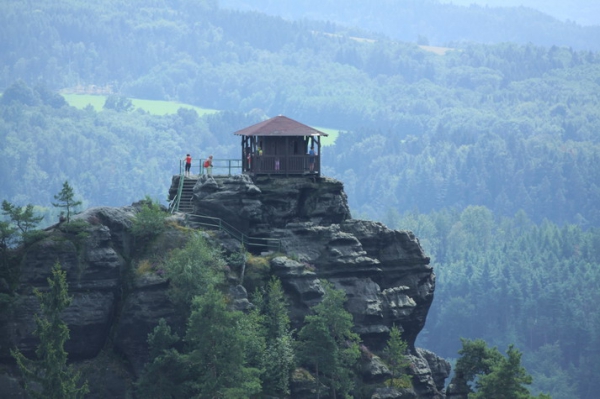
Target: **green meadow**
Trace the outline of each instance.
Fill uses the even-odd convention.
[[[202,108],[187,104],[175,102],[138,99],[131,99],[132,103],[136,109],[140,109],[154,115],[158,115],[175,114],[179,108],[186,108],[196,110],[200,116],[212,113],[220,112],[218,110]],[[107,96],[100,95],[80,94],[61,94],[70,105],[80,109],[91,106],[97,111],[102,111]],[[321,127],[313,127],[329,135],[326,137],[322,137],[321,142],[323,146],[328,146],[334,143],[339,133],[339,130]]]
[[[131,99],[132,103],[136,109],[141,109],[151,114],[158,115],[175,114],[179,108],[186,108],[196,110],[200,116],[207,114],[219,112],[218,110],[208,109],[197,107],[192,105],[175,102],[136,99]],[[106,96],[100,95],[78,94],[61,94],[70,105],[80,109],[82,109],[89,105],[90,105],[97,111],[101,111],[106,100]]]

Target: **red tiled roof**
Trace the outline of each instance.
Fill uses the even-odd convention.
[[[303,124],[284,116],[280,115],[240,130],[234,133],[235,135],[252,136],[327,136],[329,135],[311,127]]]

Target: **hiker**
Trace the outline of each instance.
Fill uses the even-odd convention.
[[[186,177],[190,177],[190,171],[192,162],[192,158],[190,154],[189,153],[186,155],[185,162],[185,175]]]
[[[212,165],[213,156],[211,155],[205,160],[204,165],[205,170],[206,168],[207,174],[208,176],[212,176],[212,171],[213,163]]]

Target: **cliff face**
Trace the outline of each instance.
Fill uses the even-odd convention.
[[[290,315],[294,326],[299,327],[312,306],[319,302],[324,292],[320,280],[325,278],[347,293],[347,310],[353,314],[356,328],[366,346],[374,352],[382,349],[392,325],[400,326],[411,351],[414,392],[404,392],[402,397],[429,398],[444,398],[444,382],[449,373],[449,364],[432,353],[413,346],[434,296],[435,276],[427,258],[412,232],[390,230],[380,223],[351,219],[342,183],[331,179],[264,178],[253,181],[245,175],[227,178],[200,178],[194,189],[194,212],[220,218],[249,236],[277,239],[284,255],[271,260],[271,273],[281,279],[290,303]],[[14,304],[0,315],[0,362],[6,365],[6,373],[0,376],[0,398],[20,397],[8,349],[16,346],[30,356],[35,348],[33,315],[37,312],[37,304],[32,287],[44,287],[52,265],[58,260],[66,271],[73,302],[63,315],[72,333],[66,349],[90,381],[92,397],[125,397],[131,393],[131,383],[142,371],[147,359],[147,336],[163,316],[171,325],[182,327],[184,322],[167,297],[168,282],[156,274],[134,276],[132,271],[135,246],[130,232],[132,220],[138,209],[133,206],[121,208],[92,208],[76,217],[90,222],[79,231],[70,231],[68,225],[58,226],[48,232],[46,237],[28,248],[22,262],[21,288]],[[363,378],[370,382],[380,382],[389,377],[388,368],[376,356],[363,364]],[[169,239],[160,241],[158,251],[164,252],[181,244],[177,229],[168,230]],[[236,251],[240,245],[225,234],[217,234],[214,242],[226,251]],[[238,308],[248,306],[245,289],[232,283],[231,293]],[[398,392],[379,390],[374,397],[398,397]],[[294,397],[307,397],[297,385]],[[180,215],[172,217],[174,222],[187,224]],[[177,177],[172,185],[177,188]]]

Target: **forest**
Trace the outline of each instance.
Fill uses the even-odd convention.
[[[407,13],[387,12],[397,19],[372,14],[379,28],[339,24],[324,14],[313,20],[304,15],[291,20],[254,11],[235,11],[212,1],[83,2],[78,0],[11,2],[0,4],[0,189],[2,199],[23,207],[30,204],[51,223],[58,217],[50,204],[65,180],[69,180],[85,206],[125,206],[148,195],[164,203],[172,174],[178,173],[179,161],[188,151],[196,157],[239,158],[240,147],[232,132],[279,113],[305,123],[340,130],[336,144],[323,149],[324,175],[342,180],[354,217],[382,221],[393,228],[413,230],[431,257],[438,277],[436,295],[420,344],[444,357],[455,358],[461,338],[481,338],[503,349],[513,343],[520,349],[537,389],[558,398],[592,398],[599,387],[593,377],[600,368],[600,317],[592,304],[598,302],[600,169],[600,77],[599,28],[563,23],[528,9],[508,8],[499,14],[490,9],[421,2],[430,12],[417,11],[413,1],[385,2]],[[59,92],[91,85],[111,88],[112,99],[138,98],[175,101],[223,111],[205,117],[183,107],[175,114],[157,115],[108,103],[102,111],[70,107]],[[475,33],[461,38],[431,21],[439,32],[421,31],[401,22],[409,14],[455,20],[460,13],[480,13],[504,23],[517,24],[520,33],[535,26],[540,39],[516,40],[477,16],[460,20]],[[387,26],[406,26],[401,35],[385,30]],[[435,53],[425,45],[445,46]],[[359,13],[360,4],[344,10]]]

